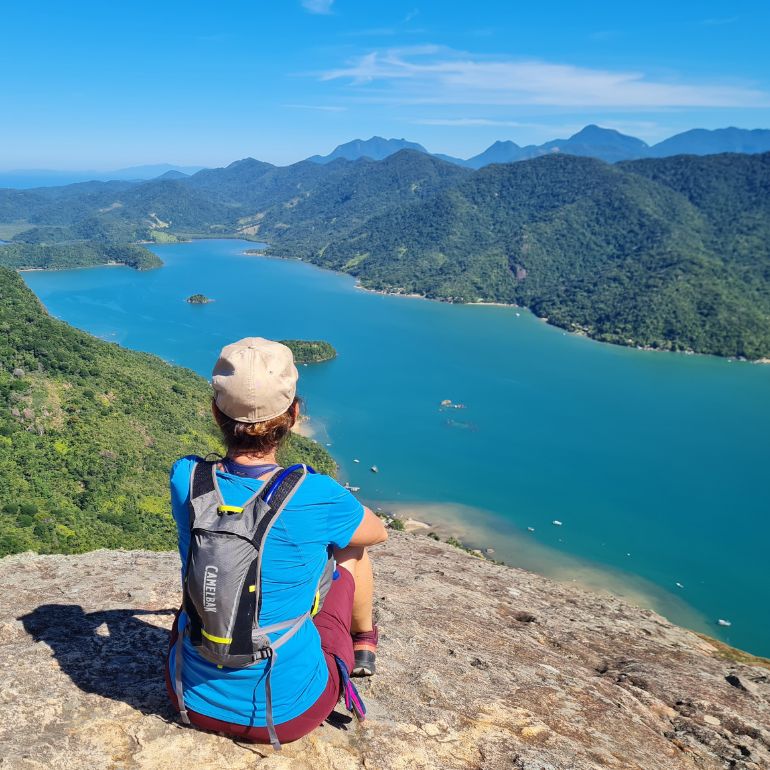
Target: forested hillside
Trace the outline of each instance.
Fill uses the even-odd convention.
[[[258,228],[256,235],[270,243],[275,254],[289,256],[322,250],[375,216],[402,204],[417,204],[428,201],[435,195],[469,176],[472,172],[412,150],[404,150],[378,162],[363,158],[352,163],[338,160],[327,165],[307,164],[324,170],[312,187],[307,187],[289,199],[269,206],[254,219]]]
[[[95,338],[49,316],[15,273],[0,267],[0,478],[0,555],[30,549],[42,552],[78,552],[98,547],[168,549],[176,544],[168,504],[168,471],[175,458],[191,453],[205,454],[221,448],[210,419],[210,388],[204,379],[186,369],[170,365],[153,356],[127,350]],[[318,444],[293,434],[282,456],[283,463],[303,460],[326,472],[334,472],[334,462]]]
[[[682,156],[607,164],[594,159],[558,153],[516,163],[487,166],[475,172],[413,150],[402,150],[380,161],[337,159],[323,165],[308,160],[282,168],[248,158],[221,169],[207,169],[187,178],[132,182],[91,183],[36,190],[0,190],[0,223],[7,226],[17,247],[5,247],[5,264],[16,266],[93,264],[95,244],[121,244],[137,239],[165,241],[181,237],[244,237],[268,242],[273,255],[296,257],[356,275],[368,287],[392,291],[406,291],[454,301],[504,301],[525,305],[554,324],[610,342],[756,358],[770,356],[770,155]],[[135,266],[148,267],[147,254]]]
[[[145,270],[161,266],[162,262],[156,255],[144,247],[136,244],[117,244],[109,242],[85,241],[76,243],[62,244],[58,243],[50,244],[18,243],[0,245],[0,266],[18,269],[64,269],[109,264],[121,264],[140,270]]]
[[[319,264],[353,273],[368,287],[419,293],[455,301],[495,300],[525,305],[554,324],[611,342],[757,358],[770,355],[770,192],[770,155],[740,156],[734,169],[731,156],[663,159],[611,166],[589,158],[550,156],[523,163],[490,166],[420,206],[400,206],[368,221],[348,237],[307,258]]]

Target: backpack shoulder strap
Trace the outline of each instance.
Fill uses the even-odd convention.
[[[190,499],[192,500],[214,491],[216,487],[214,474],[216,462],[205,460],[199,460],[194,464],[190,478]]]
[[[296,464],[284,469],[280,469],[270,477],[259,496],[271,505],[283,507],[284,497],[288,502],[288,497],[301,482],[308,473],[316,473],[312,467],[304,464]]]
[[[271,528],[306,476],[308,471],[306,465],[293,465],[275,474],[265,485],[253,503],[263,508],[262,514],[256,517],[257,523],[252,540],[254,546],[258,553],[257,560],[256,589],[258,593],[257,600],[257,611],[254,616],[255,630],[259,622],[259,615],[262,603],[261,578],[264,544]]]
[[[314,473],[313,469],[303,464],[295,464],[274,474],[267,482],[257,497],[267,506],[267,511],[260,519],[253,538],[254,545],[261,551],[261,547],[272,525],[288,503],[309,472]]]
[[[189,528],[192,529],[198,516],[209,507],[221,505],[222,501],[216,478],[216,461],[200,460],[194,464],[190,476]]]

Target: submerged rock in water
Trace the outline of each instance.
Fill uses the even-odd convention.
[[[482,768],[486,770],[598,769],[757,770],[770,767],[770,670],[740,661],[742,654],[674,626],[653,612],[516,569],[493,564],[426,537],[392,532],[387,543],[373,550],[380,635],[377,676],[359,683],[370,714],[365,724],[350,722],[341,706],[335,720],[275,755],[269,746],[248,745],[179,725],[163,685],[163,658],[173,611],[180,601],[178,556],[173,553],[102,551],[76,556],[16,555],[0,560],[0,581],[12,598],[0,611],[0,664],[3,670],[1,737],[4,767],[15,770],[139,768],[166,770],[179,764],[204,770],[371,768],[376,770]]]

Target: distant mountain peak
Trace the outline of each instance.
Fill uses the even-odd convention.
[[[727,128],[713,129],[694,128],[670,137],[652,146],[649,153],[654,157],[662,157],[678,154],[709,155],[727,152],[750,153],[761,153],[770,151],[770,129],[743,129],[732,126]]]
[[[175,169],[170,169],[172,170],[167,171],[156,178],[156,180],[177,180],[187,178],[191,175],[182,172]]]
[[[611,143],[615,145],[635,146],[641,148],[646,148],[648,145],[642,140],[632,136],[624,134],[616,129],[602,127],[595,124],[589,124],[569,138],[569,142]]]
[[[339,158],[350,160],[356,160],[360,158],[369,158],[373,160],[382,160],[403,149],[410,149],[426,154],[430,153],[421,145],[407,140],[403,138],[399,139],[392,138],[388,139],[378,136],[373,136],[367,140],[355,139],[343,144],[338,145],[331,153],[325,156],[313,155],[306,160],[321,164],[325,164]]]
[[[644,157],[648,153],[649,147],[645,142],[633,136],[626,135],[615,129],[601,127],[595,124],[589,124],[567,139],[556,139],[540,145],[538,149],[542,153],[558,152],[573,155],[594,157],[607,162],[616,162],[622,160]]]
[[[236,168],[242,166],[252,165],[258,163],[262,163],[254,158],[249,156],[245,158],[234,161],[227,165],[225,168]]]
[[[522,148],[514,142],[510,140],[497,140],[485,150],[481,153],[468,159],[466,165],[477,169],[493,163],[508,163],[520,160],[530,156],[525,154]]]
[[[604,138],[610,136],[625,136],[615,129],[601,127],[596,124],[588,124],[570,137],[570,140],[579,139],[589,139]]]

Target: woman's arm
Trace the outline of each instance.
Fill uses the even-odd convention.
[[[381,519],[368,508],[364,506],[364,516],[362,522],[355,531],[349,543],[349,546],[370,546],[387,541],[388,536],[387,531]]]

